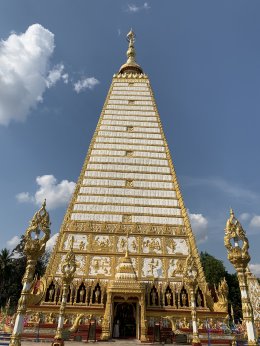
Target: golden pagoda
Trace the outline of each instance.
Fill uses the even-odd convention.
[[[35,300],[30,307],[32,321],[40,310],[43,323],[55,323],[55,319],[58,314],[62,294],[61,273],[61,264],[74,237],[73,250],[76,256],[77,266],[74,279],[70,287],[66,309],[66,322],[68,326],[80,322],[87,325],[94,318],[101,339],[106,340],[113,336],[122,337],[132,336],[143,341],[148,339],[151,328],[157,323],[167,327],[174,320],[173,326],[184,326],[191,318],[190,292],[185,282],[184,271],[186,260],[189,255],[193,258],[198,274],[198,284],[195,291],[197,313],[202,325],[208,317],[213,321],[227,316],[227,283],[222,282],[213,299],[206,282],[195,239],[181,193],[149,79],[135,60],[134,34],[132,30],[127,35],[129,43],[127,54],[127,61],[114,76],[78,181],[62,225],[45,274],[38,284]]]

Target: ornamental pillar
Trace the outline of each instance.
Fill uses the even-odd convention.
[[[23,286],[20,298],[18,302],[17,316],[16,317],[10,343],[9,346],[21,346],[21,335],[23,331],[24,322],[24,318],[26,313],[31,293],[30,293],[34,277],[35,269],[36,264],[39,258],[44,254],[45,250],[46,243],[50,237],[50,224],[49,215],[45,208],[46,206],[46,199],[39,211],[37,211],[30,222],[30,224],[26,231],[24,238],[24,247],[23,251],[27,259],[26,269],[23,278],[22,282]],[[43,234],[42,238],[39,238],[41,231]]]
[[[73,251],[74,236],[73,238],[73,235],[70,241],[70,248],[64,260],[61,265],[62,278],[63,288],[60,308],[57,328],[53,343],[51,344],[54,346],[64,345],[64,341],[62,335],[64,320],[65,311],[70,285],[74,277],[74,274],[76,270],[76,264],[75,255]]]
[[[191,314],[192,320],[192,328],[193,332],[192,345],[195,346],[201,346],[201,342],[200,342],[198,330],[197,315],[196,306],[195,291],[198,283],[197,279],[198,275],[198,272],[193,259],[190,254],[187,258],[184,270],[184,279],[187,287],[188,287],[190,299]]]
[[[112,304],[112,294],[108,289],[107,295],[107,299],[104,316],[102,323],[102,329],[101,340],[108,341],[111,335],[111,322]]]
[[[257,339],[257,335],[254,323],[253,311],[249,295],[247,280],[246,269],[249,262],[251,258],[248,251],[249,247],[249,242],[243,229],[239,221],[235,217],[232,208],[230,212],[230,217],[227,221],[225,230],[224,243],[228,253],[228,257],[229,261],[233,264],[236,270],[238,278],[241,294],[242,306],[243,318],[245,322],[247,330],[248,344],[250,346],[254,346],[258,345]]]
[[[141,330],[140,341],[143,342],[147,341],[147,332],[146,317],[146,313],[145,298],[144,294],[142,294],[140,300],[141,314],[140,312],[141,318],[141,322],[140,320],[141,326]]]

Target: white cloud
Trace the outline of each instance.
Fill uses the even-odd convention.
[[[249,267],[251,271],[256,277],[260,277],[260,263],[255,263],[257,264],[249,264]]]
[[[56,178],[52,175],[44,175],[36,177],[36,182],[39,187],[33,196],[26,192],[19,193],[16,197],[19,202],[34,202],[35,204],[40,206],[45,198],[47,202],[47,206],[48,210],[57,208],[63,205],[68,203],[75,188],[75,183],[71,181],[70,183],[68,180],[62,180],[59,184]],[[25,196],[25,198],[21,198],[21,196]]]
[[[242,213],[239,217],[239,220],[244,221],[248,221],[250,218],[250,214],[245,212],[246,213]]]
[[[34,201],[33,197],[31,196],[30,195],[28,192],[22,192],[16,195],[16,197],[17,201],[21,203],[32,202]]]
[[[63,81],[66,85],[67,83],[68,85],[69,77],[68,73],[64,73],[62,76]]]
[[[6,244],[7,244],[7,248],[12,250],[13,249],[18,245],[20,241],[20,236],[19,238],[16,234],[16,236],[14,236],[9,240],[8,240]]]
[[[259,215],[255,215],[251,220],[249,225],[252,227],[259,228],[260,228],[260,217]]]
[[[135,4],[128,4],[127,7],[127,11],[131,13],[135,13],[139,12],[143,10],[147,10],[151,8],[150,7],[148,3],[146,2],[144,2],[144,4],[140,6],[138,6]]]
[[[90,77],[88,78],[83,78],[75,83],[74,84],[74,90],[78,93],[79,93],[87,89],[91,89],[92,90],[96,85],[100,83],[95,77]]]
[[[190,222],[191,222],[192,229],[196,237],[197,242],[198,244],[201,243],[205,242],[208,238],[207,231],[208,224],[208,220],[201,214],[195,214],[189,213]]]
[[[12,120],[19,121],[25,121],[31,109],[35,108],[38,102],[42,101],[44,92],[47,86],[46,79],[49,68],[49,61],[54,49],[54,34],[39,24],[32,24],[25,32],[20,34],[12,33],[7,39],[0,42],[0,125],[8,125]]]
[[[61,79],[63,80],[66,85],[68,82],[68,73],[64,73],[64,68],[65,68],[63,64],[59,64],[55,66],[54,67],[52,70],[50,70],[46,79],[46,84],[48,88],[52,87],[53,86]]]
[[[53,248],[56,242],[58,237],[58,233],[55,234],[47,241],[46,246],[46,251],[51,251]]]

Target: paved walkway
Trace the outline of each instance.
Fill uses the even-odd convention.
[[[150,345],[152,344],[143,344],[141,343],[137,340],[125,340],[119,339],[121,340],[112,340],[108,342],[90,342],[87,344],[98,346],[121,346],[119,345],[125,346],[146,345]],[[36,342],[26,341],[22,341],[22,346],[45,346],[50,345],[50,342]],[[81,346],[86,345],[86,342],[79,342],[69,341],[65,341],[65,346]],[[154,343],[153,345],[161,345],[161,343]]]

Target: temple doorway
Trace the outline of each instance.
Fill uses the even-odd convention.
[[[113,332],[113,338],[136,338],[136,303],[129,303],[123,302],[125,303],[114,302],[114,311]]]

